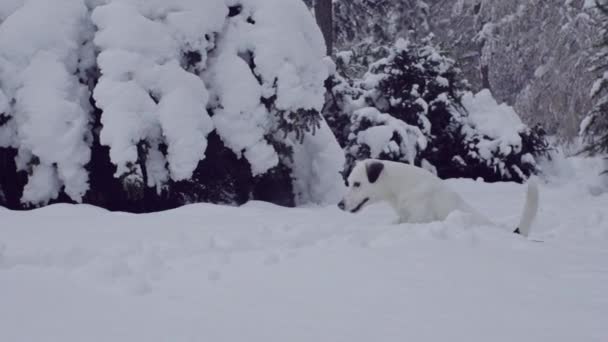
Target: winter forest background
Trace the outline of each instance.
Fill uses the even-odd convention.
[[[13,209],[25,209],[57,202],[88,203],[111,209],[138,212],[156,211],[196,202],[239,204],[254,199],[290,206],[337,201],[343,189],[343,178],[357,160],[372,157],[417,164],[445,178],[460,177],[522,182],[542,169],[561,144],[584,138],[586,153],[602,154],[608,150],[607,16],[602,4],[590,0],[510,1],[488,0],[342,0],[332,1],[272,0],[4,0],[0,2],[0,205]],[[317,22],[326,29],[327,45]]]

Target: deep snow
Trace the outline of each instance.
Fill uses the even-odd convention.
[[[162,213],[139,215],[109,212],[88,206],[57,205],[30,212],[13,212],[0,208],[0,341],[20,342],[123,341],[291,341],[367,342],[372,341],[608,341],[608,193],[602,193],[594,175],[601,164],[594,160],[564,161],[546,184],[541,184],[541,207],[532,238],[546,241],[538,244],[509,233],[507,229],[516,223],[522,207],[525,187],[513,183],[487,184],[470,180],[452,180],[448,183],[472,204],[500,224],[495,227],[470,227],[457,213],[444,222],[420,225],[392,225],[396,216],[385,206],[372,207],[357,216],[343,213],[333,207],[288,209],[253,202],[240,208],[200,204]]]

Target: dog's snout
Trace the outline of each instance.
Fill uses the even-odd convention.
[[[345,208],[345,204],[343,200],[338,203],[338,207],[342,210],[346,209]]]

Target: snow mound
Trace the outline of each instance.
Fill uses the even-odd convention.
[[[499,105],[488,89],[482,89],[479,93],[475,94],[468,92],[463,96],[462,101],[469,114],[471,122],[482,134],[490,138],[500,140],[501,144],[513,146],[521,144],[521,139],[518,133],[526,128],[519,116],[512,107],[504,103]]]
[[[366,145],[370,148],[371,158],[377,158],[383,153],[387,155],[394,153],[398,155],[401,152],[406,151],[403,161],[413,164],[419,150],[424,150],[427,145],[427,141],[425,137],[418,127],[407,124],[401,120],[395,118],[388,114],[382,113],[375,108],[371,107],[367,107],[357,110],[353,114],[353,120],[356,126],[360,126],[366,122],[374,123],[376,125],[360,131],[356,136],[357,143]],[[395,139],[396,135],[400,139]]]

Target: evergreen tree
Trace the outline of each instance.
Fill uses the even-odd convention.
[[[362,48],[371,43],[378,45],[391,44],[396,37],[415,38],[419,35],[423,36],[427,34],[429,27],[430,6],[424,0],[334,0],[334,29],[335,43],[337,47],[355,50]]]
[[[325,40],[326,46],[327,55],[331,56],[333,53],[333,36],[334,32],[333,27],[333,0],[314,0],[314,6],[315,16],[318,24],[323,34]]]
[[[379,53],[385,52],[387,56],[369,64],[368,71],[361,79],[352,79],[339,73],[348,75],[351,63],[360,63],[355,53],[338,53],[338,74],[333,76],[327,85],[330,90],[325,110],[326,116],[347,153],[347,172],[352,168],[356,160],[372,157],[415,164],[426,168],[444,178],[457,177],[483,178],[488,181],[512,180],[521,182],[538,170],[534,157],[546,152],[548,148],[542,129],[530,129],[521,124],[515,127],[508,138],[484,131],[469,114],[462,101],[467,91],[467,85],[454,61],[445,55],[428,37],[417,43],[399,39],[395,45],[378,48]],[[516,116],[514,112],[506,115]]]
[[[591,93],[591,95],[595,102],[594,107],[581,124],[581,132],[585,139],[586,145],[583,151],[593,155],[604,155],[608,153],[608,1],[604,0],[596,0],[596,4],[600,14],[599,20],[601,27],[601,37],[594,53],[594,60],[595,64],[592,68],[592,71],[597,72],[600,76],[594,84]]]

